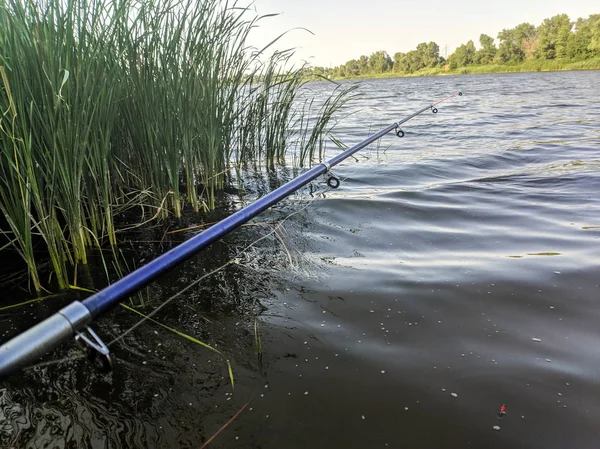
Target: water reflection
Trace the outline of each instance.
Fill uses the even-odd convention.
[[[199,447],[250,399],[250,405],[210,446],[215,447],[270,448],[429,447],[592,447],[597,443],[599,341],[598,326],[600,210],[597,144],[600,108],[592,104],[599,72],[467,76],[370,81],[358,106],[364,109],[337,127],[346,144],[358,143],[368,133],[450,91],[464,90],[466,96],[404,126],[405,138],[389,137],[390,149],[376,148],[339,168],[342,188],[322,195],[316,183],[154,285],[145,298],[149,309],[235,255],[238,261],[162,310],[155,319],[217,347],[231,360],[237,384],[232,390],[223,358],[149,322],[138,328],[115,346],[119,367],[110,376],[95,375],[81,359],[39,368],[1,384],[0,447]],[[293,170],[272,173],[249,172],[241,199],[234,190],[225,195],[221,215],[249,202],[296,174]],[[168,235],[158,227],[127,237],[131,254],[141,261],[191,235],[198,229]],[[139,317],[119,308],[99,324],[100,335],[113,339],[136,322]],[[238,255],[236,251],[272,229],[275,222],[310,203],[309,208],[287,220],[281,231]],[[38,319],[56,308],[57,303],[27,309]],[[10,334],[31,319],[11,313]],[[263,354],[258,360],[254,324],[258,313]],[[199,224],[188,216],[170,229],[181,229]],[[49,359],[77,356],[69,347]],[[496,413],[505,403],[507,413],[500,421]]]

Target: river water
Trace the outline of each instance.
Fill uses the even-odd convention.
[[[169,275],[146,292],[146,312],[175,292],[239,253],[236,262],[176,299],[155,316],[157,321],[215,346],[231,361],[236,386],[232,389],[224,357],[148,321],[112,346],[117,360],[113,374],[96,374],[69,346],[51,355],[47,360],[71,359],[29,370],[0,384],[0,446],[14,448],[199,448],[249,401],[245,409],[207,446],[218,448],[591,448],[600,445],[600,105],[600,71],[390,79],[362,82],[363,96],[352,105],[352,113],[338,125],[336,137],[350,145],[430,102],[460,89],[465,95],[440,105],[438,114],[426,113],[404,125],[405,138],[390,135],[333,171],[343,180],[337,191],[316,183]],[[43,301],[25,312],[20,308],[0,312],[0,338],[5,338],[60,307],[60,301]],[[140,318],[121,308],[99,323],[98,332],[108,341],[121,335]],[[193,234],[192,230],[165,240],[164,230],[154,230],[129,245],[143,257],[167,249],[147,241],[168,245]],[[294,175],[293,170],[248,184],[247,198],[226,197],[231,210]],[[286,216],[277,233],[244,250],[246,244],[267,233]],[[190,217],[180,228],[195,224]]]

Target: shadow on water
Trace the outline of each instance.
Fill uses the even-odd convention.
[[[36,368],[0,384],[0,447],[48,448],[198,448],[250,400],[249,406],[208,446],[218,448],[456,448],[461,447],[514,448],[595,447],[598,441],[600,344],[599,321],[600,176],[598,158],[600,108],[593,104],[599,72],[565,72],[380,80],[365,85],[359,113],[339,124],[339,137],[348,144],[421,107],[423,102],[458,89],[466,93],[460,100],[402,126],[407,134],[401,141],[393,137],[336,170],[343,181],[339,190],[322,193],[317,183],[289,199],[153,284],[145,293],[143,312],[148,313],[170,296],[231,259],[236,260],[159,311],[153,319],[214,346],[224,357],[148,321],[113,345],[117,368],[109,375],[96,374],[71,345],[49,356],[46,360],[74,359]],[[121,234],[123,253],[138,265],[198,231],[172,232],[200,224],[197,218],[187,214],[183,222]],[[0,312],[0,338],[4,339],[51,313],[71,298],[57,298]],[[292,170],[266,175],[249,173],[244,197],[226,193],[220,210],[205,223],[228,214],[297,174]],[[106,341],[123,335],[140,317],[120,307],[96,324]],[[98,289],[105,280],[96,260],[84,281]],[[299,209],[274,233],[250,248],[248,244],[273,231],[275,224]],[[236,387],[230,385],[226,359],[231,360]],[[507,414],[497,417],[502,404]],[[263,350],[257,357],[257,340]]]

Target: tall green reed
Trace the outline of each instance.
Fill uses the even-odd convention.
[[[9,227],[2,230],[27,266],[34,289],[40,291],[44,284],[38,269],[40,258],[50,258],[52,275],[60,289],[68,287],[71,267],[86,263],[91,246],[116,245],[115,215],[133,206],[154,208],[153,217],[181,216],[186,202],[196,211],[215,207],[215,193],[224,187],[239,164],[264,163],[270,168],[284,161],[293,140],[303,139],[300,164],[313,160],[315,147],[322,158],[323,137],[329,132],[331,117],[352,96],[340,90],[311,122],[300,94],[304,85],[303,68],[290,67],[291,52],[276,52],[265,61],[265,53],[276,40],[260,50],[247,47],[247,37],[260,18],[249,18],[248,9],[216,0],[185,0],[158,2],[147,0],[0,0],[0,209]]]

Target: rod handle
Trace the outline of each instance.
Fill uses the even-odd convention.
[[[0,346],[0,380],[34,362],[41,357],[51,351],[70,338],[78,331],[92,321],[92,317],[88,309],[80,301],[75,301],[48,318]]]

